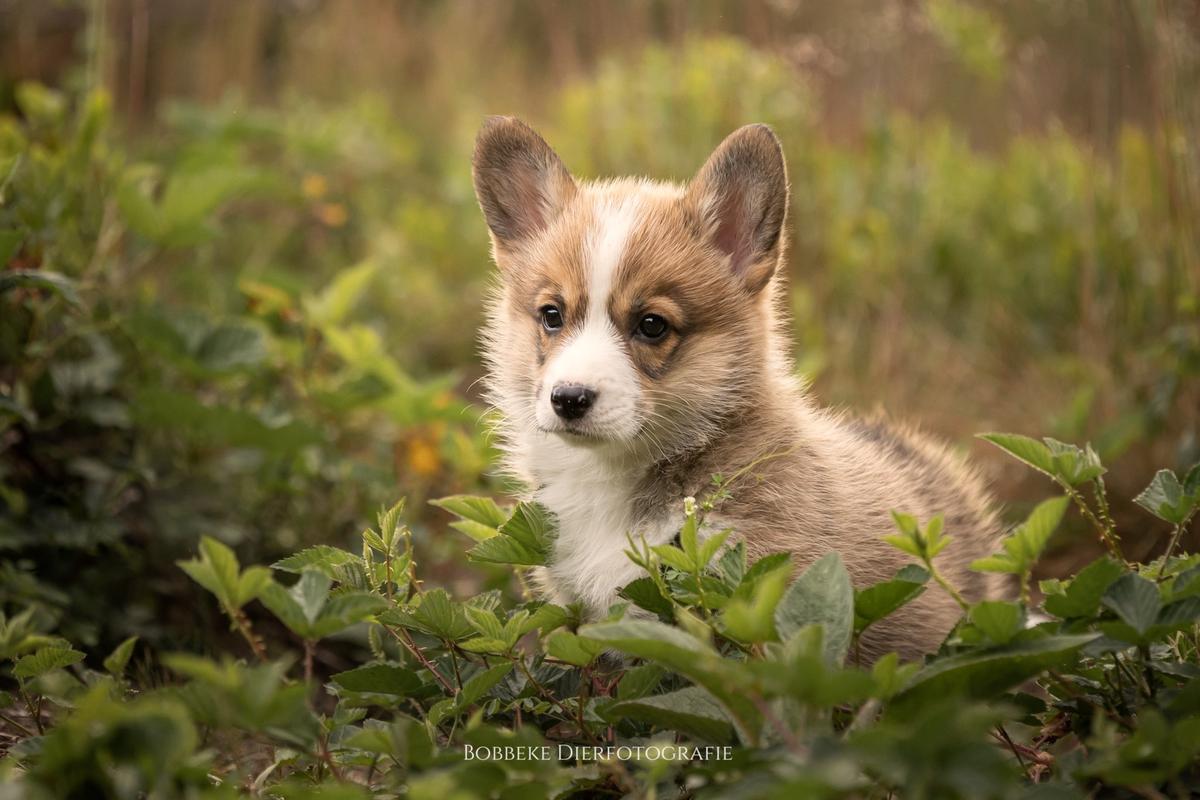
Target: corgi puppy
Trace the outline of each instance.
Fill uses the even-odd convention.
[[[683,498],[711,491],[713,475],[741,475],[707,521],[716,529],[732,528],[754,558],[782,550],[792,554],[798,570],[830,551],[839,551],[858,588],[889,578],[910,559],[880,538],[895,531],[891,511],[911,513],[923,522],[942,512],[952,543],[938,559],[940,569],[972,601],[998,593],[996,577],[972,572],[967,564],[994,551],[1001,528],[976,477],[946,449],[909,430],[833,414],[816,406],[793,373],[785,331],[783,261],[789,189],[781,143],[766,125],[749,125],[730,134],[686,186],[633,178],[586,182],[574,179],[542,137],[516,118],[491,116],[478,134],[473,161],[474,188],[488,226],[500,278],[482,335],[489,399],[501,413],[499,437],[506,465],[557,518],[559,530],[551,562],[539,578],[556,602],[581,602],[593,619],[604,615],[622,587],[642,574],[625,553],[629,533],[654,545],[670,542],[678,533]],[[903,609],[866,632],[860,650],[868,659],[893,650],[911,658],[935,650],[959,617],[958,606],[934,586]]]

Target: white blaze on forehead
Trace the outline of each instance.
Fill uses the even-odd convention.
[[[609,318],[608,307],[616,275],[639,217],[640,205],[636,197],[601,197],[596,204],[595,222],[586,243],[585,258],[587,273],[587,310],[583,323],[547,367],[537,410],[538,419],[549,429],[557,426],[549,400],[550,393],[557,384],[578,384],[592,389],[598,393],[595,404],[581,425],[598,435],[622,438],[634,435],[638,424],[635,418],[639,389],[636,371],[624,349],[620,333]]]
[[[607,307],[615,276],[638,218],[639,202],[633,197],[605,199],[598,203],[596,225],[590,236],[587,257],[587,265],[589,272],[587,328],[596,325],[611,325],[607,316]]]

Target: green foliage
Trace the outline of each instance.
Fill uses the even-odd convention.
[[[204,537],[196,558],[179,563],[239,628],[256,663],[179,653],[154,656],[175,676],[164,684],[136,689],[123,679],[136,641],[130,638],[103,661],[109,677],[87,670],[84,653],[36,630],[31,612],[0,620],[6,663],[26,712],[0,709],[25,737],[5,762],[31,797],[87,791],[98,797],[160,797],[241,796],[249,786],[273,796],[386,796],[437,791],[458,796],[588,796],[684,784],[693,797],[814,795],[826,797],[1015,797],[1044,782],[1069,795],[1085,791],[1165,791],[1200,781],[1196,636],[1200,633],[1200,563],[1194,555],[1138,566],[1103,557],[1068,579],[1042,583],[1046,602],[990,600],[969,604],[942,648],[919,663],[901,663],[895,653],[861,664],[853,640],[925,591],[937,558],[956,546],[936,521],[924,526],[899,511],[893,543],[919,560],[884,582],[856,590],[836,553],[817,560],[789,583],[790,559],[784,553],[749,564],[736,532],[712,530],[704,518],[714,505],[685,500],[677,547],[632,543],[628,555],[646,571],[605,620],[581,625],[574,610],[490,591],[464,600],[421,584],[401,503],[384,509],[363,533],[361,555],[329,546],[307,548],[274,564],[281,576],[297,575],[289,587],[261,567],[242,568],[228,547]],[[475,546],[504,541],[484,563],[508,565],[520,574],[543,562],[553,540],[552,519],[529,501],[506,511],[487,498],[458,495],[434,504],[495,533],[480,540],[476,526],[461,531]],[[1005,542],[1004,551],[975,566],[1028,577],[1066,508],[1067,497],[1041,503]],[[371,656],[317,684],[314,661],[351,631],[370,645]],[[304,643],[301,664],[279,640],[268,645],[252,627],[257,602]],[[596,755],[608,747],[662,747],[671,742],[691,755],[659,761]],[[222,743],[219,763],[200,742],[198,730]],[[541,756],[505,755],[520,744]],[[1049,619],[1030,626],[1035,610]]]

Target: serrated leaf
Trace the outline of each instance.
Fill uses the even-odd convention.
[[[1173,471],[1164,469],[1156,473],[1149,486],[1135,498],[1135,502],[1166,522],[1176,525],[1183,523],[1195,508],[1200,499],[1186,492],[1183,485]]]
[[[331,579],[338,579],[337,568],[359,561],[359,557],[345,550],[328,545],[315,545],[276,562],[271,566],[275,569],[298,574],[313,569],[320,571]]]
[[[1025,620],[1024,610],[1019,604],[1005,601],[983,601],[971,607],[969,615],[972,624],[978,629],[991,641],[997,644],[1006,644],[1023,629]]]
[[[56,646],[47,646],[39,649],[34,653],[21,657],[16,661],[12,671],[14,677],[27,680],[41,676],[58,669],[62,669],[80,662],[84,659],[84,654],[70,647]]]
[[[1061,594],[1047,596],[1043,602],[1043,607],[1047,612],[1064,619],[1089,617],[1096,614],[1102,597],[1111,584],[1125,572],[1125,568],[1110,558],[1105,557],[1093,562],[1076,574]]]
[[[504,626],[493,611],[480,608],[468,604],[463,607],[468,622],[483,636],[501,640],[505,639]]]
[[[335,674],[330,678],[335,684],[349,691],[407,696],[419,690],[423,683],[415,672],[404,667],[388,664],[371,664]]]
[[[124,673],[138,640],[138,636],[131,636],[118,645],[104,660],[103,665],[106,671],[114,677],[120,678]]]
[[[650,663],[631,668],[624,673],[617,688],[617,699],[622,700],[636,699],[647,695],[654,691],[667,673],[660,665]]]
[[[447,511],[465,520],[493,529],[497,529],[507,521],[510,515],[508,511],[499,507],[492,498],[468,495],[454,495],[428,501],[430,504]]]
[[[481,542],[469,551],[468,557],[475,562],[506,564],[520,566],[543,566],[549,557],[554,529],[547,512],[539,504],[522,502],[515,509],[512,516],[498,528],[500,535]]]
[[[715,744],[726,744],[733,739],[733,727],[721,706],[710,693],[700,687],[693,686],[672,692],[616,702],[604,709],[603,716],[609,720],[629,719],[653,724],[661,730],[681,732]]]
[[[841,663],[849,646],[853,629],[854,609],[854,595],[850,579],[839,554],[830,553],[815,562],[789,586],[774,613],[775,626],[780,638],[785,642],[804,626],[818,623],[823,627],[825,654],[832,663]]]
[[[512,662],[497,665],[483,671],[464,682],[461,690],[455,699],[456,708],[463,709],[475,703],[493,688],[511,672],[514,667]]]
[[[723,608],[720,617],[723,632],[731,638],[744,643],[757,643],[777,639],[774,618],[775,612],[786,588],[791,566],[785,563],[773,572],[761,577],[755,582],[749,600],[738,597],[731,599]]]
[[[499,535],[499,529],[470,520],[457,520],[450,523],[450,527],[465,534],[477,542],[481,542]]]
[[[549,656],[579,667],[586,666],[594,661],[605,650],[604,645],[561,629],[553,632],[545,641],[545,649]]]
[[[675,627],[661,623],[636,620],[623,620],[582,626],[579,635],[630,655],[654,661],[681,674],[709,691],[725,710],[744,742],[757,742],[762,720],[761,713],[742,690],[747,676],[733,663],[721,658],[711,645]]]
[[[689,573],[695,569],[692,559],[680,548],[670,544],[651,546],[652,551],[657,554],[664,564],[682,572]]]
[[[1049,449],[1045,444],[1029,437],[1016,434],[994,433],[985,433],[978,437],[995,445],[1029,466],[1053,478],[1055,467],[1053,457]]]
[[[970,652],[937,660],[921,670],[903,691],[894,698],[888,711],[890,715],[901,716],[946,697],[957,697],[966,700],[989,700],[1050,668],[1059,667],[1071,661],[1082,647],[1095,640],[1100,634],[1089,634],[1051,636],[980,653]]]
[[[378,265],[372,261],[366,261],[353,267],[340,270],[332,281],[314,297],[307,297],[302,300],[302,306],[311,323],[317,327],[341,324],[365,292],[378,271]]]
[[[886,617],[924,592],[926,583],[930,576],[927,570],[917,565],[908,565],[897,572],[894,578],[871,586],[855,593],[854,604],[855,612],[855,632],[860,633],[872,624]]]
[[[642,577],[635,580],[618,590],[618,596],[631,602],[638,607],[651,612],[663,618],[671,618],[673,611],[671,601],[663,596],[656,582],[649,577]]]
[[[1122,620],[1139,634],[1145,634],[1154,623],[1162,607],[1162,601],[1158,586],[1153,582],[1134,573],[1126,573],[1113,582],[1104,594],[1102,600],[1103,605],[1116,613]]]

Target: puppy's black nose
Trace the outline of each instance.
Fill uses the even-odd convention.
[[[551,404],[556,414],[566,420],[576,420],[582,418],[593,404],[596,397],[596,392],[586,387],[574,384],[556,385],[552,390],[550,398]]]

